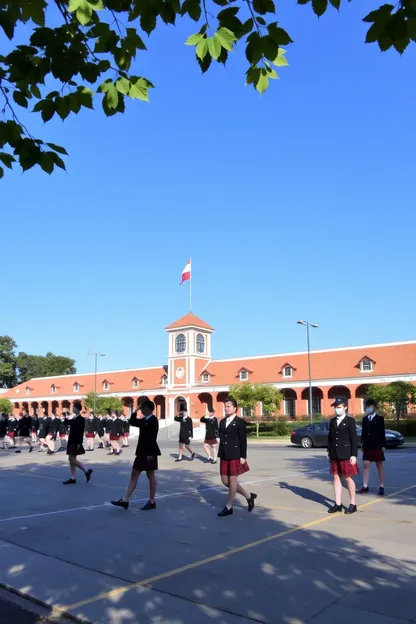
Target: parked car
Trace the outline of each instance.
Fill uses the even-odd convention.
[[[329,421],[322,421],[314,424],[298,428],[292,431],[291,438],[291,443],[305,448],[320,447],[326,447],[327,445],[329,428]],[[390,430],[386,430],[386,448],[396,448],[404,444],[404,438],[402,434],[396,431]],[[359,446],[361,443],[361,426],[357,424],[356,428],[357,434],[357,439]]]

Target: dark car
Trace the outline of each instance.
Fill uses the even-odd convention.
[[[320,447],[327,447],[329,425],[329,421],[323,421],[292,430],[291,443],[305,448]],[[386,448],[395,448],[404,444],[404,440],[403,435],[396,431],[386,430]],[[358,444],[361,445],[361,426],[357,425],[356,427]]]

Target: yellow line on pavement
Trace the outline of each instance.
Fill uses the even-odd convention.
[[[67,613],[81,607],[103,599],[113,598],[121,595],[135,588],[142,587],[148,588],[151,584],[196,568],[211,563],[224,559],[230,556],[279,539],[295,533],[309,529],[313,527],[344,516],[340,514],[334,514],[309,522],[258,540],[248,543],[244,545],[171,570],[127,585],[119,588],[98,594],[92,597],[65,607],[58,607],[54,608],[54,614],[61,613]],[[359,506],[359,510],[381,503],[387,499],[410,490],[416,488],[415,484],[391,493],[383,497],[372,500]]]

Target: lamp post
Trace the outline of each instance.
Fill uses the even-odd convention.
[[[96,416],[96,408],[97,386],[97,366],[98,356],[103,357],[106,355],[103,353],[97,352],[93,352],[90,350],[87,355],[90,356],[94,356],[95,361],[94,372],[94,399],[93,408],[94,416]]]
[[[309,394],[308,414],[310,421],[311,425],[313,421],[312,394],[312,379],[311,368],[310,345],[310,334],[309,329],[310,327],[314,328],[318,328],[318,324],[315,324],[302,320],[297,321],[298,324],[306,326],[307,340],[308,367]]]

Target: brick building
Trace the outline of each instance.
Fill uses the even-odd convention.
[[[139,397],[146,395],[155,401],[158,418],[170,425],[177,411],[187,408],[193,419],[198,419],[209,409],[214,408],[219,416],[223,416],[223,405],[231,384],[248,382],[272,384],[280,389],[285,397],[280,412],[290,417],[299,417],[308,413],[308,378],[307,353],[303,352],[220,360],[211,359],[211,342],[214,329],[191,312],[165,328],[168,335],[168,364],[157,367],[101,372],[97,374],[97,393],[121,397],[127,413],[136,408]],[[363,410],[363,402],[369,384],[380,384],[400,380],[416,383],[416,340],[398,343],[381,344],[312,351],[311,356],[313,387],[313,409],[314,413],[331,414],[330,405],[336,395],[348,398],[350,414],[359,415]],[[16,412],[24,408],[34,413],[41,407],[58,413],[82,402],[82,397],[94,389],[94,374],[77,374],[72,375],[33,379],[1,394],[12,401]],[[257,409],[261,414],[261,405]]]

